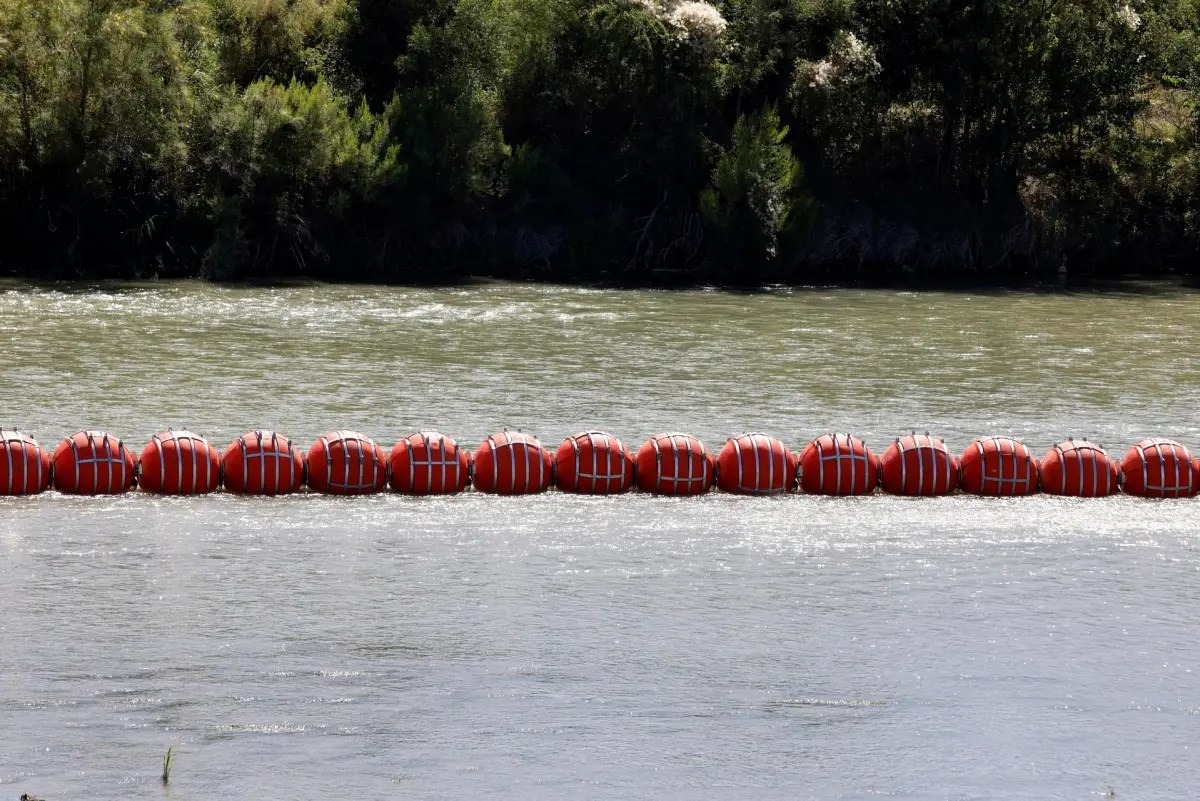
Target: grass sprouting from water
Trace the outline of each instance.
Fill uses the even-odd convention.
[[[162,783],[165,785],[169,783],[170,773],[173,763],[173,746],[169,746],[163,760]]]

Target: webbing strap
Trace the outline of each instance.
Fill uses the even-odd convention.
[[[516,448],[511,438],[506,436],[505,443],[509,450],[510,464],[510,480],[511,478],[510,491],[516,493]],[[528,481],[528,470],[526,470],[526,484]]]
[[[498,445],[495,439],[495,435],[489,435],[486,441],[486,443],[492,455],[493,467],[493,484],[492,491],[499,491],[499,486],[497,471],[499,458]]]
[[[320,440],[323,448],[325,459],[325,484],[327,488],[331,488],[332,482],[332,455],[330,449],[330,444],[327,438],[323,436]],[[349,458],[344,460],[348,468]]]
[[[1066,458],[1064,450],[1059,444],[1055,444],[1054,448],[1059,458],[1060,464],[1062,465],[1061,474],[1061,484],[1060,493],[1065,495],[1067,490],[1067,479]],[[1082,482],[1083,472],[1081,463],[1080,468],[1080,492],[1082,492]]]
[[[448,466],[446,456],[445,438],[439,435],[439,448],[441,472],[441,488],[444,493],[448,481],[447,470]],[[457,486],[459,478],[459,472],[461,468],[461,464],[458,458],[457,446],[456,446],[453,460],[453,464],[455,469],[455,486]],[[427,446],[426,450],[427,456],[431,458]]]
[[[592,458],[592,467],[590,476],[593,481],[593,493],[597,488],[595,483],[595,478],[599,472],[599,461],[600,447],[604,448],[606,455],[608,454],[608,437],[604,434],[598,434],[603,439],[603,443],[599,448],[594,436],[589,435],[589,442],[591,446]],[[609,478],[605,479],[604,489],[606,493],[609,491]],[[579,476],[577,466],[577,479]]]
[[[581,477],[581,452],[577,438],[573,437],[570,440],[573,452],[575,472],[574,473],[576,484],[575,490],[579,490],[579,480]],[[596,459],[595,447],[593,442],[593,474],[595,473]],[[591,489],[594,494],[596,490],[594,482]]]
[[[415,480],[416,460],[412,454],[413,450],[418,444],[412,441],[414,437],[419,438],[420,446],[424,448],[425,453],[427,460],[429,457],[429,441],[423,433],[419,433],[408,438],[409,462],[409,481],[408,485],[411,490],[415,485]],[[427,488],[431,490],[432,486]]]
[[[152,443],[155,447],[156,452],[160,469],[160,488],[165,490],[166,482],[166,467],[162,444],[159,436],[156,433],[152,438]]]
[[[741,443],[742,437],[737,437],[734,441],[736,457],[737,457],[737,478],[736,485],[739,490],[743,489],[744,485],[743,456],[743,451],[741,447]],[[753,441],[751,441],[751,447],[753,447]]]
[[[1054,448],[1059,458],[1060,464],[1062,465],[1061,472],[1061,484],[1060,493],[1065,495],[1067,490],[1067,464],[1064,450],[1059,444],[1055,444]],[[1080,491],[1082,491],[1082,480],[1083,472],[1081,463],[1080,468]]]
[[[511,479],[512,477],[512,490],[515,494],[517,488],[516,479],[516,469],[517,449],[518,441],[511,437],[508,438],[510,457],[512,468]],[[530,475],[528,459],[528,450],[527,447],[522,455],[525,463],[525,485],[524,490],[528,490]]]

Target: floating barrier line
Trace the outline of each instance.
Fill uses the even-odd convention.
[[[277,432],[257,430],[239,437],[219,452],[203,436],[170,430],[153,436],[139,457],[106,431],[84,430],[62,440],[51,458],[31,436],[0,430],[0,495],[36,494],[52,486],[62,492],[97,495],[121,493],[141,484],[141,491],[196,495],[223,486],[231,492],[270,495],[290,493],[307,485],[318,492],[368,494],[387,490],[404,494],[454,493],[473,485],[476,490],[515,495],[536,494],[555,486],[566,492],[609,494],[629,491],[635,484],[645,492],[675,496],[702,494],[717,486],[729,493],[752,495],[798,492],[832,495],[872,494],[879,485],[885,493],[918,496],[949,494],[959,490],[985,496],[1009,497],[1040,492],[1098,498],[1116,492],[1154,498],[1188,498],[1200,494],[1200,461],[1181,443],[1149,437],[1131,446],[1118,463],[1096,444],[1071,439],[1051,446],[1042,460],[1034,459],[1025,444],[1005,435],[974,439],[957,459],[929,434],[896,438],[880,460],[856,436],[829,433],[810,441],[799,458],[780,441],[761,433],[729,437],[717,459],[693,436],[674,432],[655,435],[644,442],[636,458],[618,438],[601,431],[587,431],[564,440],[555,458],[533,435],[503,432],[486,437],[474,455],[438,432],[418,433],[396,443],[388,456],[372,439],[357,431],[337,430],[320,438],[306,454]],[[231,479],[230,468],[240,475],[240,486]]]

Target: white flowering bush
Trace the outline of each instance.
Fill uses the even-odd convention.
[[[1139,29],[1142,25],[1142,18],[1132,6],[1128,3],[1122,3],[1117,6],[1116,13],[1118,20],[1128,28],[1135,31]]]
[[[826,89],[836,85],[860,81],[878,74],[881,68],[873,48],[857,37],[853,32],[839,31],[833,38],[829,55],[820,61],[801,62],[797,67],[797,80],[811,89]]]
[[[701,0],[690,0],[679,4],[667,13],[666,20],[684,38],[695,40],[711,46],[719,46],[727,27],[727,23],[719,10],[714,6]]]
[[[721,12],[714,4],[698,0],[635,0],[636,4],[644,7],[665,23],[677,38],[710,52],[717,52],[725,46],[725,36],[728,24]]]

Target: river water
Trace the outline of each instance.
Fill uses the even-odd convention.
[[[567,798],[676,799],[1193,799],[1200,781],[1200,501],[939,498],[577,498],[555,493],[533,498],[234,498],[73,498],[0,499],[0,798],[90,799]],[[1039,455],[1057,439],[1088,436],[1118,456],[1141,436],[1167,436],[1200,448],[1200,294],[1148,284],[1105,293],[920,293],[816,289],[757,294],[602,291],[503,284],[440,290],[350,286],[231,288],[194,284],[75,288],[0,284],[0,423],[34,433],[46,447],[81,427],[106,429],[139,451],[155,430],[189,427],[221,445],[250,428],[273,427],[306,446],[328,429],[359,428],[386,446],[414,430],[435,427],[472,446],[504,426],[534,433],[551,447],[579,429],[606,428],[634,448],[658,430],[690,431],[716,451],[727,436],[751,429],[773,433],[795,448],[830,428],[858,434],[877,450],[909,429],[941,434],[956,452],[978,435],[1014,434]],[[159,780],[168,745],[175,755],[169,786]]]

